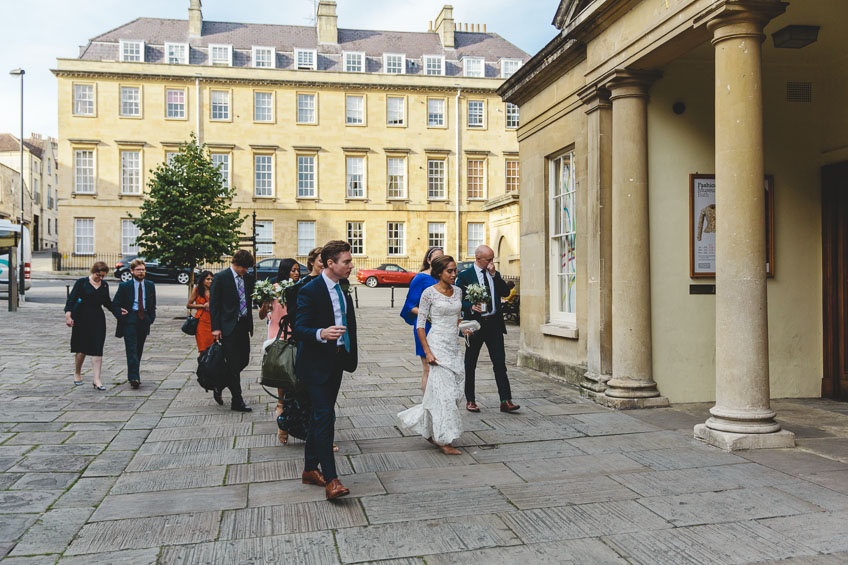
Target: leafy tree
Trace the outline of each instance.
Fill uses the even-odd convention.
[[[190,273],[189,290],[194,282],[194,269],[203,263],[219,261],[222,255],[231,255],[238,247],[241,227],[246,217],[241,216],[240,209],[231,210],[235,188],[225,189],[217,166],[213,165],[206,144],[199,145],[193,132],[189,142],[183,145],[170,162],[161,163],[152,171],[153,176],[148,183],[149,193],[142,203],[139,218],[130,215],[141,232],[136,241],[143,256],[177,267],[188,268]]]

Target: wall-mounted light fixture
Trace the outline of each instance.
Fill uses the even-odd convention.
[[[799,49],[816,42],[820,26],[804,25],[789,25],[772,34],[773,41],[776,48],[784,48]]]

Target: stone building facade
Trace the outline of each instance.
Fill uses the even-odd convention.
[[[127,215],[139,209],[151,170],[194,132],[207,144],[227,183],[237,189],[234,205],[258,217],[259,256],[303,256],[312,246],[337,237],[351,240],[359,266],[389,261],[413,268],[430,244],[440,244],[463,260],[472,256],[476,244],[503,238],[510,240],[509,259],[498,259],[517,275],[518,203],[507,191],[518,191],[517,107],[505,104],[495,91],[530,56],[480,25],[461,28],[446,5],[427,33],[383,32],[338,28],[335,2],[319,1],[315,27],[248,24],[203,21],[199,0],[191,0],[188,21],[141,18],[90,40],[77,59],[59,59],[56,70],[59,92],[60,164],[62,168],[60,240],[63,252],[82,254],[134,253],[135,228]]]
[[[553,21],[560,33],[500,88],[504,100],[520,105],[522,300],[521,364],[551,371],[580,384],[585,394],[605,404],[625,408],[656,406],[671,402],[716,401],[708,421],[694,430],[697,437],[726,448],[792,445],[792,434],[781,430],[769,403],[770,397],[848,397],[848,361],[844,346],[848,330],[848,310],[845,305],[848,204],[848,66],[848,3],[762,0],[562,0]],[[700,244],[713,237],[712,247]]]

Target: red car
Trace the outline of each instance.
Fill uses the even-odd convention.
[[[408,271],[401,267],[395,264],[382,264],[375,269],[363,269],[358,271],[357,277],[360,282],[371,288],[376,287],[381,284],[392,285],[409,285],[411,281],[417,273]]]

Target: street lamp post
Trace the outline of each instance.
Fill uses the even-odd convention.
[[[21,226],[20,261],[18,261],[19,277],[19,294],[24,297],[25,291],[25,267],[23,246],[24,244],[23,231],[25,207],[24,168],[24,80],[25,70],[21,68],[10,70],[10,75],[20,77],[20,175],[21,204],[20,221]]]

